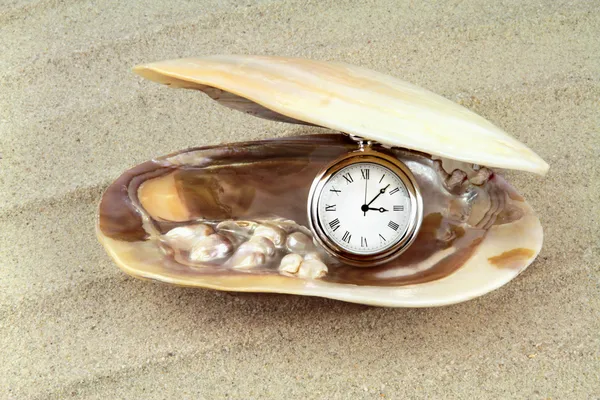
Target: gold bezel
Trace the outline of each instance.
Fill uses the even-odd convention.
[[[311,186],[308,199],[308,217],[310,228],[317,242],[330,254],[345,263],[356,266],[369,267],[385,263],[397,257],[405,251],[415,239],[419,230],[423,216],[423,207],[421,194],[414,176],[408,167],[398,159],[381,152],[374,150],[370,147],[365,147],[350,153],[346,154],[332,162],[318,173]],[[391,170],[398,175],[406,187],[410,198],[411,208],[410,223],[404,235],[392,246],[380,252],[366,255],[349,252],[335,244],[328,236],[320,223],[318,213],[318,200],[323,187],[336,172],[350,165],[362,162],[369,162],[379,164]]]

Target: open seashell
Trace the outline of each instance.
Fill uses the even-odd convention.
[[[356,268],[330,256],[314,241],[307,223],[307,196],[315,175],[326,165],[356,147],[354,140],[339,134],[314,135],[196,148],[154,159],[127,171],[108,188],[100,202],[97,232],[100,241],[121,268],[133,276],[176,284],[234,291],[283,293],[316,296],[372,305],[406,307],[438,306],[468,300],[502,286],[523,271],[541,251],[543,236],[541,224],[530,207],[513,187],[488,167],[512,168],[544,174],[549,166],[535,153],[479,116],[439,96],[389,76],[345,64],[272,57],[223,56],[162,62],[135,68],[140,75],[171,86],[198,89],[226,105],[265,118],[287,122],[317,125],[378,141],[377,150],[402,161],[412,171],[423,195],[423,221],[415,242],[397,259],[371,268]]]

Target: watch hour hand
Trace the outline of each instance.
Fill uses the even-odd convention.
[[[369,207],[368,210],[375,210],[381,212],[381,213],[389,211],[389,210],[386,209],[382,207],[378,208],[373,208]]]

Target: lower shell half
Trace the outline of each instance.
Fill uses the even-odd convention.
[[[352,267],[330,257],[313,239],[307,222],[307,198],[312,181],[322,168],[343,154],[356,149],[356,144],[340,134],[306,136],[191,149],[143,163],[125,172],[104,193],[99,208],[97,236],[109,254],[125,272],[136,277],[179,285],[242,292],[265,292],[317,296],[363,304],[397,307],[421,307],[445,305],[469,300],[502,286],[523,271],[538,256],[543,240],[542,226],[529,205],[501,176],[488,169],[450,160],[434,159],[429,155],[396,148],[375,148],[399,159],[412,170],[423,195],[424,219],[416,240],[401,256],[385,264],[370,268]]]

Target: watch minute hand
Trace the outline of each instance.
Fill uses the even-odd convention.
[[[365,183],[364,200],[364,204],[366,204],[367,195],[368,185],[368,179],[365,179]],[[367,210],[363,210],[364,216],[366,216],[366,214]]]
[[[390,184],[387,185],[387,186],[381,189],[380,190],[378,194],[366,205],[369,206],[382,194],[385,193],[386,189],[388,188]]]

